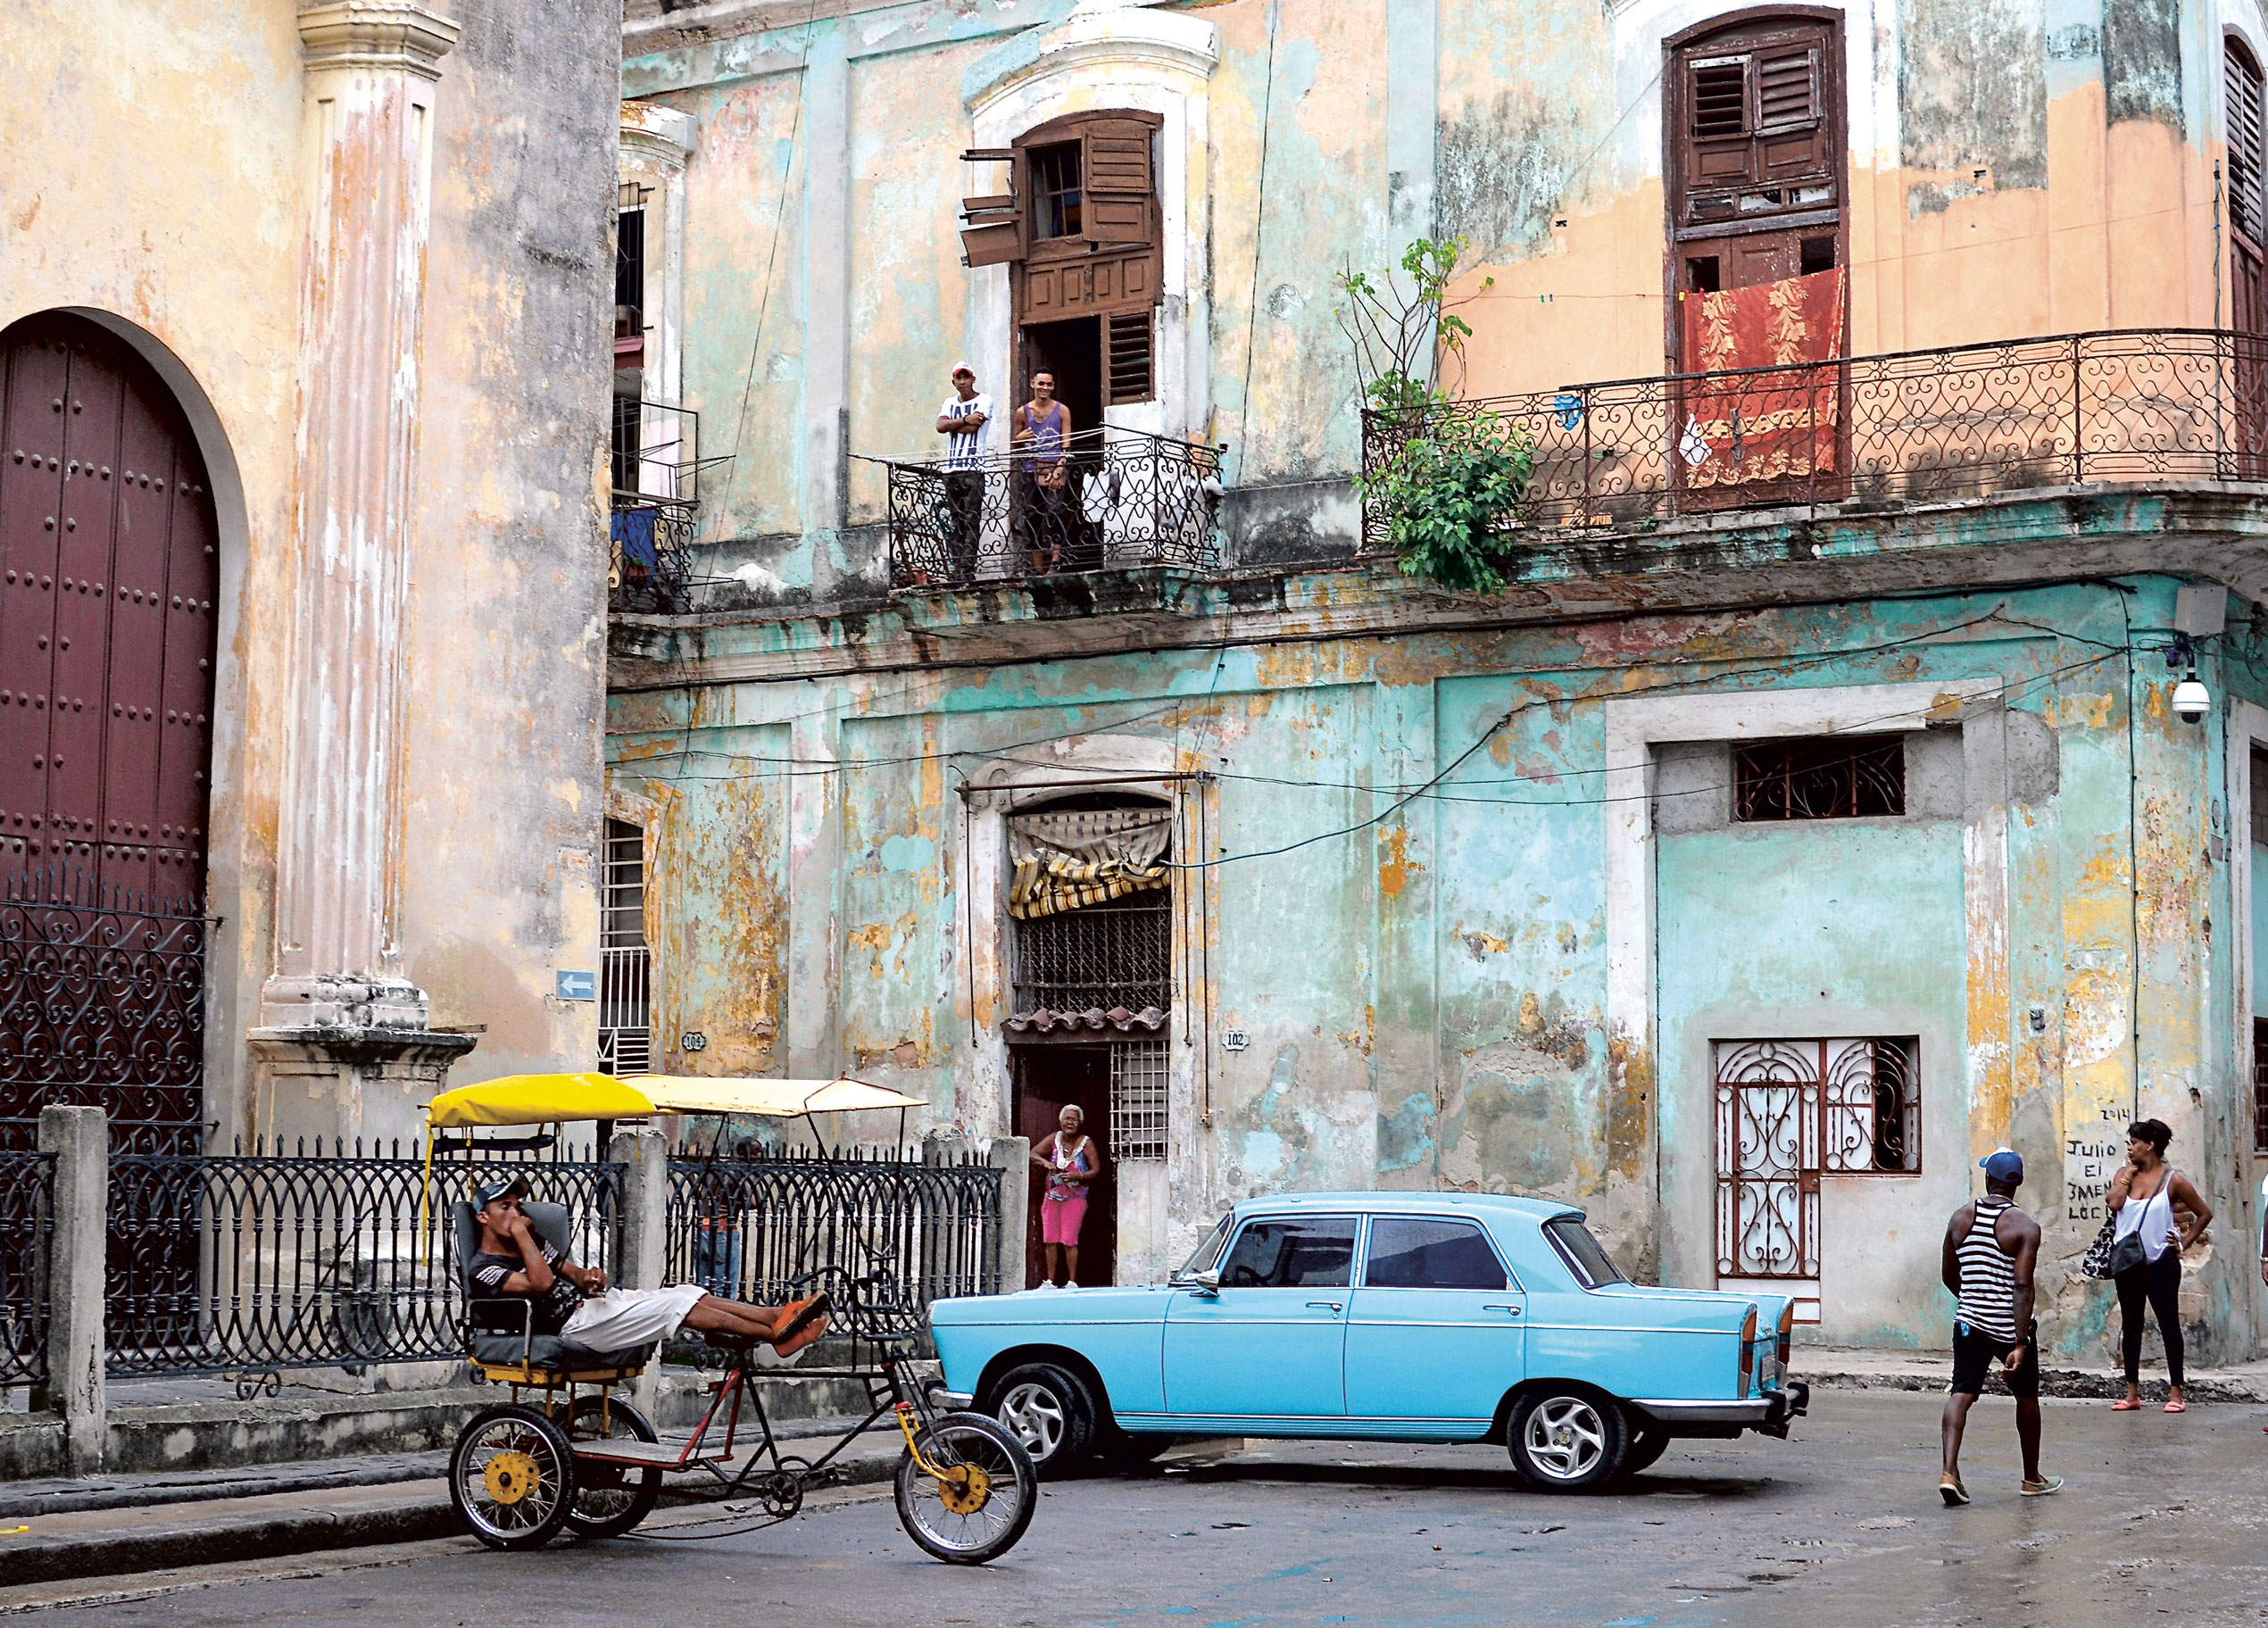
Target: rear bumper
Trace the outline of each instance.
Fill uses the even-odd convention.
[[[1784,1382],[1782,1385],[1740,1400],[1691,1400],[1636,1399],[1629,1405],[1669,1435],[1691,1434],[1725,1435],[1749,1429],[1783,1436],[1791,1419],[1807,1414],[1809,1387],[1799,1382]]]

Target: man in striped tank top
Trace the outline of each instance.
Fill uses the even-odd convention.
[[[1959,1299],[1954,1336],[1954,1375],[1942,1423],[1943,1466],[1939,1492],[1948,1508],[1971,1501],[1958,1470],[1958,1455],[1967,1416],[1995,1360],[2017,1406],[2017,1428],[2023,1465],[2023,1496],[2044,1496],[2059,1491],[2063,1478],[2043,1476],[2039,1465],[2041,1428],[2036,1323],[2033,1318],[2034,1273],[2041,1235],[2040,1225],[2013,1202],[2023,1180],[2023,1160],[2014,1150],[2002,1147],[1981,1162],[1986,1176],[1987,1194],[1954,1211],[1946,1233],[1942,1258],[1942,1282]]]

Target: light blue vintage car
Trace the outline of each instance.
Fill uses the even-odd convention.
[[[1268,1436],[1431,1442],[1502,1441],[1530,1482],[1558,1490],[1590,1490],[1652,1464],[1674,1436],[1732,1437],[1750,1429],[1782,1437],[1807,1408],[1808,1387],[1787,1379],[1793,1305],[1784,1298],[1641,1286],[1627,1283],[1573,1207],[1495,1195],[1344,1192],[1252,1199],[1234,1207],[1168,1284],[951,1299],[931,1306],[934,1336],[953,1403],[995,1414],[1021,1437],[1043,1474],[1063,1474],[1092,1457],[1151,1458],[1181,1438]]]

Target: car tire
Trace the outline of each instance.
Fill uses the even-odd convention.
[[[1130,1433],[1113,1425],[1100,1433],[1097,1452],[1105,1468],[1120,1473],[1132,1473],[1143,1470],[1166,1452],[1189,1438],[1151,1432]]]
[[[998,1419],[1022,1444],[1041,1480],[1061,1479],[1084,1468],[1097,1449],[1099,1411],[1090,1386],[1076,1375],[1059,1366],[1041,1363],[1018,1366],[997,1381],[979,1410]]]
[[[1620,1473],[1625,1476],[1634,1475],[1649,1468],[1661,1458],[1671,1440],[1667,1433],[1657,1427],[1645,1426],[1632,1430],[1628,1449]]]
[[[1523,1396],[1513,1410],[1508,1435],[1511,1458],[1523,1476],[1538,1488],[1566,1492],[1589,1492],[1605,1488],[1621,1471],[1629,1451],[1631,1433],[1622,1408],[1599,1391],[1576,1383],[1555,1383],[1537,1387]]]

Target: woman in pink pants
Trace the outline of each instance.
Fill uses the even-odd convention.
[[[1047,1185],[1042,1206],[1042,1237],[1047,1251],[1047,1275],[1040,1288],[1054,1288],[1062,1256],[1068,1258],[1062,1286],[1076,1287],[1078,1265],[1078,1241],[1092,1184],[1101,1171],[1101,1150],[1083,1133],[1084,1111],[1076,1105],[1065,1105],[1059,1117],[1059,1130],[1033,1147],[1031,1161],[1047,1174]]]

